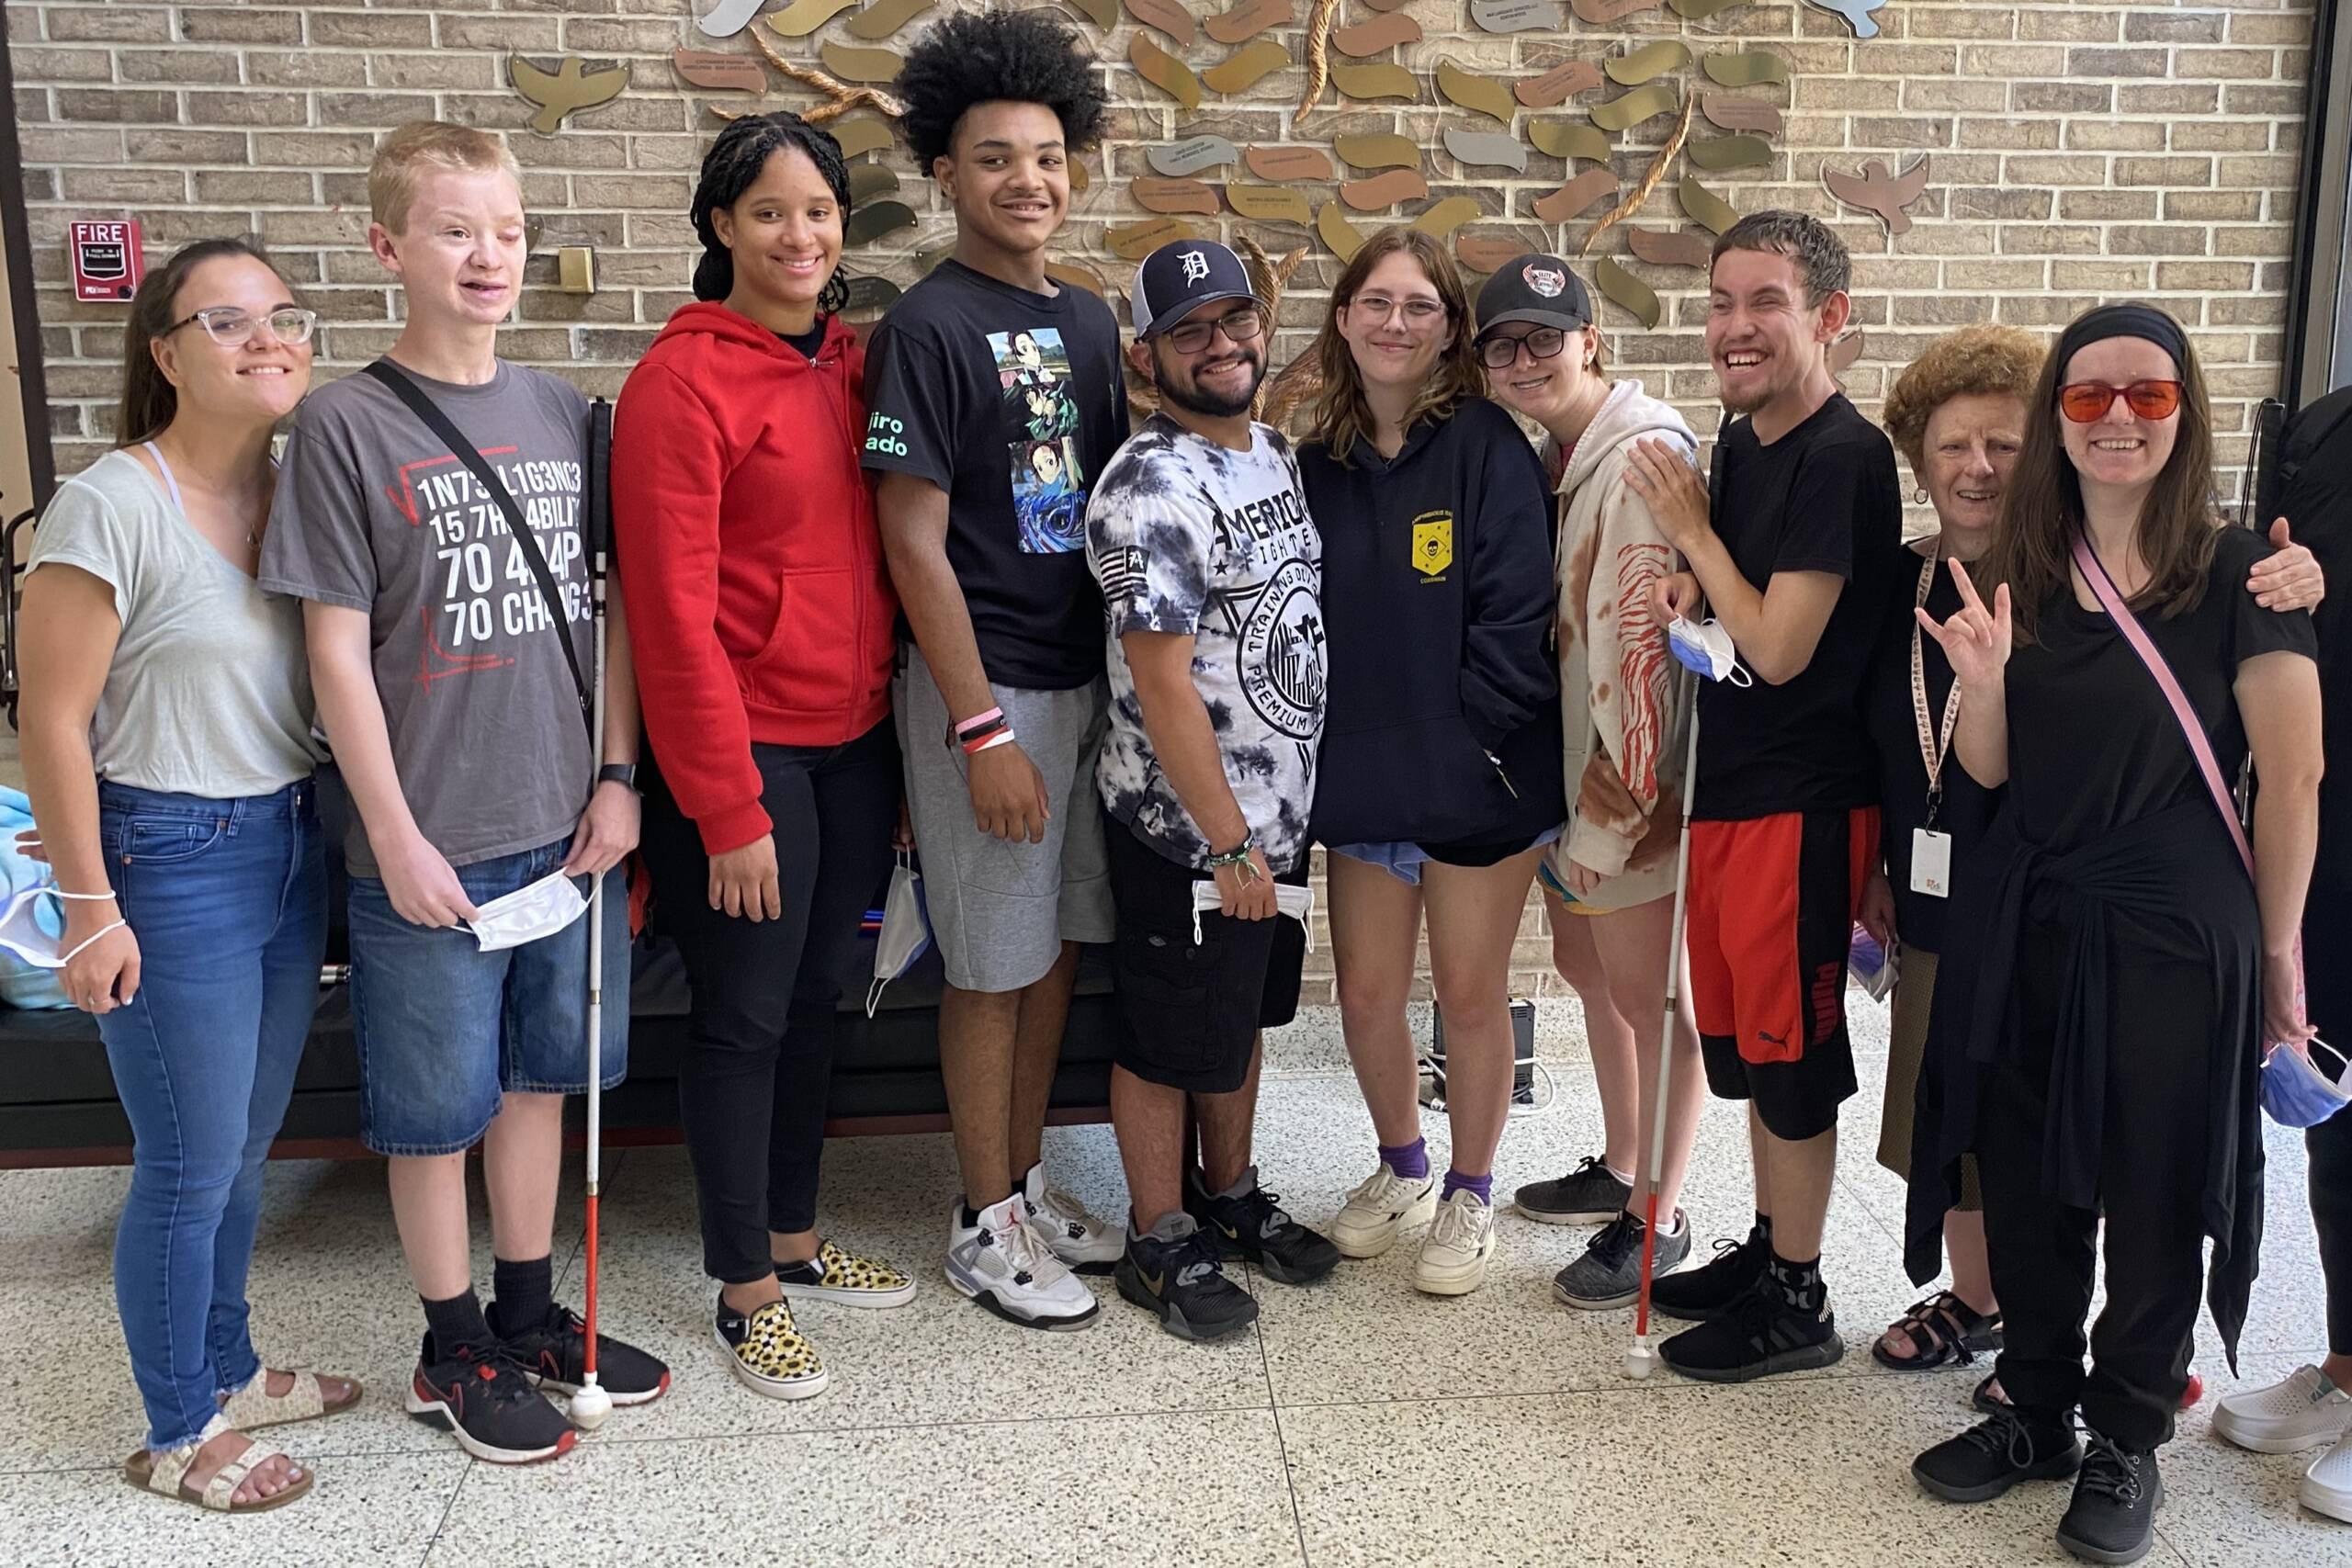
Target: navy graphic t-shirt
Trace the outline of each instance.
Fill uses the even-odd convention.
[[[1253,425],[1250,451],[1232,452],[1156,414],[1122,447],[1100,479],[1087,513],[1088,558],[1102,588],[1108,615],[1110,724],[1098,765],[1098,784],[1108,810],[1165,857],[1200,870],[1214,851],[1183,807],[1152,750],[1119,637],[1136,630],[1193,635],[1193,680],[1212,722],[1227,783],[1272,870],[1287,873],[1305,857],[1325,701],[1326,664],[1320,596],[1321,540],[1308,512],[1296,462],[1284,437],[1267,425]]]
[[[938,486],[951,498],[947,555],[964,592],[984,667],[992,682],[1021,688],[1055,691],[1086,685],[1104,668],[1100,604],[1083,555],[1089,490],[1129,431],[1115,318],[1101,299],[1065,285],[1053,296],[1038,295],[984,276],[949,258],[896,302],[868,342],[865,388],[870,420],[861,459],[867,469],[909,473]]]

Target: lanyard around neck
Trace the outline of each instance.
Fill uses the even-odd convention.
[[[1931,726],[1925,675],[1922,631],[1915,615],[1910,637],[1910,686],[1918,740],[1928,782],[1927,826],[1933,828],[1940,797],[1940,773],[1951,743],[1962,694],[1957,680],[1951,687],[1942,715],[1940,734]],[[1915,607],[1924,610],[1940,558],[1933,554],[1924,561],[1916,592]]]

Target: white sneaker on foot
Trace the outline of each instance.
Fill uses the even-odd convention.
[[[1439,1205],[1416,1264],[1414,1283],[1422,1292],[1443,1295],[1467,1294],[1482,1287],[1496,1244],[1492,1209],[1468,1190],[1459,1190]]]
[[[1099,1315],[1099,1303],[1090,1290],[1040,1241],[1026,1224],[1022,1195],[1017,1193],[978,1213],[976,1225],[962,1224],[962,1199],[951,1201],[945,1274],[952,1286],[993,1314],[1018,1325],[1054,1330],[1071,1330],[1091,1326]]]
[[[1125,1250],[1125,1237],[1117,1227],[1105,1226],[1091,1217],[1077,1200],[1048,1186],[1040,1163],[1030,1168],[1014,1197],[1023,1204],[1023,1217],[1033,1234],[1068,1267],[1080,1273],[1109,1275]]]
[[[2348,1432],[2311,1465],[2299,1490],[2299,1500],[2305,1508],[2340,1521],[2352,1523],[2352,1432]]]
[[[2316,1366],[2305,1365],[2272,1385],[2236,1393],[2220,1402],[2212,1418],[2212,1430],[2225,1440],[2251,1451],[2273,1454],[2291,1453],[2334,1442],[2352,1427],[2352,1394],[2336,1387]]]
[[[1329,1237],[1344,1256],[1364,1259],[1387,1252],[1404,1230],[1428,1222],[1436,1210],[1438,1182],[1433,1174],[1413,1179],[1399,1177],[1384,1162],[1377,1165],[1373,1175],[1352,1190],[1327,1229]]]

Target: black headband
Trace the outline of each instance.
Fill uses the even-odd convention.
[[[2141,303],[2121,303],[2098,307],[2075,320],[2065,330],[2056,346],[2054,363],[2062,378],[2075,354],[2095,343],[2116,337],[2139,338],[2167,351],[2177,370],[2185,375],[2189,362],[2189,346],[2184,332],[2173,317],[2156,307]]]

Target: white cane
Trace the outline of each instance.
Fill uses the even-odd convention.
[[[603,947],[605,873],[593,876],[587,913],[589,948],[586,1040],[585,1275],[583,1380],[568,1403],[568,1416],[575,1426],[593,1432],[607,1419],[613,1408],[610,1394],[598,1382],[599,1221],[601,1118],[601,1052],[604,964]],[[592,666],[591,755],[602,756],[605,700],[605,629],[607,546],[603,528],[595,521],[602,497],[592,492],[587,510],[591,525]],[[589,484],[596,488],[605,481],[599,442],[607,438],[595,414],[591,418]]]

